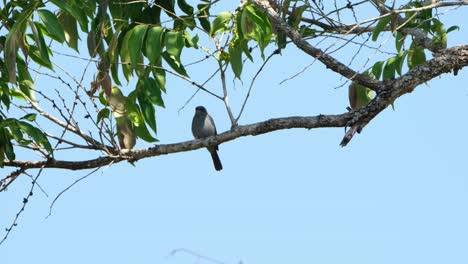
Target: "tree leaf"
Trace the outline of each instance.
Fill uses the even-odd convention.
[[[86,15],[82,7],[81,8],[76,5],[77,4],[74,5],[70,4],[65,1],[61,0],[50,0],[50,2],[51,2],[62,10],[66,12],[75,18],[78,22],[82,31],[87,33],[88,31],[88,20]],[[77,0],[78,4],[82,3],[83,2]]]
[[[30,137],[39,145],[43,147],[50,153],[54,152],[53,151],[49,141],[48,140],[46,136],[42,131],[28,123],[23,121],[18,121],[17,123],[21,130],[27,134]]]
[[[142,125],[138,126],[135,127],[136,135],[140,138],[147,142],[157,142],[158,140],[151,135],[147,128],[145,124],[143,123]]]
[[[132,74],[132,70],[130,54],[129,49],[129,44],[133,31],[131,30],[126,33],[125,34],[122,40],[121,45],[120,51],[120,55],[122,66],[123,74],[128,82]]]
[[[381,18],[378,22],[376,26],[373,31],[373,33],[372,40],[375,41],[377,40],[379,35],[385,28],[389,23],[391,21],[391,17],[389,14],[388,16]]]
[[[29,54],[32,59],[39,64],[52,70],[53,70],[53,68],[49,55],[49,49],[45,43],[44,36],[43,38],[42,30],[39,23],[35,22],[33,22],[35,29],[36,27],[37,37],[36,43],[37,47],[37,50],[33,50],[34,46],[30,46],[30,54]]]
[[[405,50],[406,51],[401,51],[397,54],[396,58],[395,67],[397,73],[401,76],[402,74],[402,70],[406,55],[409,53]]]
[[[446,32],[447,34],[455,30],[459,31],[460,29],[460,27],[458,26],[452,26],[448,28]]]
[[[35,62],[42,66],[52,69],[52,65],[49,58],[48,53],[44,56],[42,55],[46,53],[42,53],[36,46],[31,45],[29,54],[31,59]]]
[[[124,45],[128,45],[129,54],[131,63],[134,68],[137,64],[141,55],[142,48],[143,42],[148,26],[146,25],[137,25],[133,29],[129,30],[132,32],[130,36],[130,38],[126,39],[129,41],[123,44]],[[130,32],[126,33],[129,34]]]
[[[212,4],[201,4],[197,5],[199,11],[197,13],[197,17],[202,27],[206,32],[210,32],[211,30],[211,25],[208,19],[209,15],[210,17],[209,9],[211,5]]]
[[[442,23],[438,20],[433,18],[432,21],[433,25],[431,26],[431,30],[434,34],[435,35],[433,39],[434,44],[443,49],[445,49],[447,46],[447,32],[446,32],[444,24]]]
[[[37,10],[37,12],[42,21],[46,27],[45,27],[47,31],[51,37],[52,38],[61,43],[65,42],[65,35],[64,30],[56,16],[50,11],[46,9],[39,9],[41,10]]]
[[[110,115],[110,110],[108,108],[105,108],[101,109],[98,113],[96,123],[97,124],[99,124],[104,118],[108,119]]]
[[[67,42],[68,46],[72,48],[78,52],[78,43],[79,35],[77,29],[77,22],[75,18],[69,14],[61,10],[58,14],[57,17],[64,30],[64,34],[66,42]]]
[[[217,34],[226,30],[227,28],[227,23],[232,19],[232,15],[231,13],[226,11],[227,12],[222,12],[218,14],[211,25],[210,36],[210,37],[214,37]]]
[[[184,30],[184,34],[183,32],[185,43],[185,47],[192,47],[196,49],[200,48],[198,46],[199,36],[197,33],[193,38],[188,31]]]
[[[159,58],[157,62],[156,61],[155,66],[159,66],[152,69],[152,72],[157,86],[160,90],[165,92],[166,88],[165,89],[166,79],[166,72],[165,70],[161,68],[161,59]]]
[[[372,90],[355,82],[352,82],[348,90],[348,94],[350,105],[350,107],[354,110],[368,104],[372,99]]]
[[[181,10],[188,15],[192,15],[193,14],[194,8],[188,4],[185,0],[177,0],[178,5]]]
[[[408,53],[408,60],[407,58],[408,67],[411,69],[420,64],[424,63],[426,60],[426,58],[424,50],[425,49],[420,46],[416,45],[412,45]]]
[[[178,73],[184,76],[188,77],[188,75],[185,69],[181,64],[179,60],[178,62],[175,57],[172,55],[171,55],[166,51],[165,51],[161,54],[163,58],[168,64],[168,65]]]
[[[36,120],[37,114],[31,113],[29,114],[24,115],[26,116],[21,117],[22,120],[26,120],[32,122]]]
[[[378,80],[380,79],[382,73],[382,69],[384,64],[384,61],[379,61],[375,63],[372,68],[372,72],[375,78]]]
[[[397,57],[392,57],[387,60],[383,70],[383,80],[396,78],[395,77],[395,73],[397,61]]]
[[[145,46],[145,55],[148,59],[151,65],[155,63],[156,61],[161,55],[163,44],[164,31],[162,27],[158,26],[154,27],[152,27],[148,29]]]
[[[2,144],[0,144],[1,150],[7,158],[9,160],[13,160],[15,159],[15,155],[12,143],[11,142],[7,135],[7,130],[3,128],[1,129],[0,130],[0,142],[4,143]],[[3,165],[3,160],[2,161],[2,167]],[[4,157],[0,157],[0,158],[4,159],[2,158]]]
[[[239,41],[234,41],[230,43],[229,48],[229,61],[231,65],[231,67],[236,77],[240,80],[243,66],[242,57],[242,49],[240,45]]]
[[[35,100],[34,91],[34,83],[30,80],[26,80],[20,80],[19,83],[19,87],[21,91],[26,96],[31,100],[33,101],[37,101]]]
[[[146,122],[155,133],[157,132],[156,127],[156,123],[155,110],[153,105],[148,99],[146,96],[146,92],[140,89],[138,93],[138,100],[141,111]]]
[[[166,32],[164,40],[165,40],[165,45],[167,53],[175,58],[176,61],[180,62],[180,57],[182,50],[184,46],[183,32],[169,31],[170,32]]]
[[[161,92],[161,88],[156,80],[152,78],[148,78],[144,83],[142,88],[145,96],[152,104],[162,107],[165,107],[164,101],[163,101]]]
[[[19,36],[13,32],[10,32],[7,36],[5,43],[5,46],[4,57],[7,68],[8,74],[8,81],[11,83],[16,83],[16,58],[18,47],[18,40]]]
[[[292,14],[288,17],[288,23],[293,29],[297,29],[302,17],[303,12],[310,6],[307,5],[303,5],[299,7],[295,7],[295,5],[292,10]]]
[[[404,44],[404,41],[407,35],[402,33],[398,31],[396,32],[395,41],[395,46],[397,51],[400,52]]]

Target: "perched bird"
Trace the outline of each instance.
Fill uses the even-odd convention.
[[[195,107],[196,108],[192,123],[192,132],[195,139],[201,139],[216,135],[217,135],[216,127],[212,118],[207,112],[206,108],[202,106]],[[206,147],[210,153],[216,170],[218,171],[222,170],[222,166],[221,162],[217,153],[218,145],[214,146]]]

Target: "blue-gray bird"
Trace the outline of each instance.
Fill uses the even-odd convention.
[[[197,139],[201,139],[216,135],[217,135],[215,124],[211,116],[207,112],[206,108],[202,106],[197,106],[195,112],[192,123],[192,130],[193,136]],[[221,162],[217,153],[218,145],[214,146],[207,147],[207,148],[211,155],[215,169],[218,171],[222,170],[222,166]]]

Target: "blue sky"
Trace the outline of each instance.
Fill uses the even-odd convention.
[[[401,97],[395,104],[395,111],[387,109],[376,118],[345,148],[338,147],[344,129],[290,129],[253,137],[243,137],[221,145],[219,154],[225,168],[219,173],[214,170],[208,153],[205,149],[140,160],[133,166],[124,162],[103,169],[72,188],[57,201],[51,217],[46,219],[51,201],[61,190],[86,173],[57,170],[45,171],[39,181],[49,197],[37,190],[8,240],[0,248],[2,263],[168,263],[211,263],[183,253],[170,256],[172,249],[185,248],[227,263],[380,263],[428,263],[468,263],[468,214],[466,208],[468,197],[467,159],[468,69],[463,69],[455,76],[447,74],[418,87],[413,93]],[[347,105],[347,86],[333,89],[344,81],[317,62],[301,75],[281,85],[278,83],[312,63],[310,58],[291,46],[280,56],[276,56],[258,79],[240,124],[258,122],[274,117],[342,113]],[[229,130],[230,124],[222,102],[201,92],[182,111],[177,112],[195,90],[188,83],[170,78],[165,97],[166,108],[157,112],[158,138],[162,144],[191,140],[190,125],[195,106],[204,104],[216,122],[219,132]],[[30,187],[30,178],[21,176],[0,198],[0,228],[9,225]],[[462,29],[449,35],[449,46],[467,43],[466,7],[442,16],[447,26],[458,24]],[[258,60],[256,65],[246,64],[244,84],[228,82],[233,110],[238,111],[253,74],[260,65]],[[194,81],[202,82],[211,72],[208,63],[187,68]],[[355,45],[335,55],[349,58],[357,50]],[[188,60],[202,58],[202,53],[183,53]],[[215,81],[207,87],[221,94],[221,86]],[[81,63],[56,55],[61,64]],[[72,153],[66,158],[86,159],[87,155]],[[38,85],[51,86],[50,79],[38,79]],[[372,53],[365,51],[358,61],[365,61]],[[149,145],[141,142],[136,146],[141,148]]]

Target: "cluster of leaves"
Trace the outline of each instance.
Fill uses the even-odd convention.
[[[400,30],[394,31],[396,54],[384,61],[378,61],[369,69],[363,72],[373,78],[385,80],[395,78],[397,74],[401,76],[406,62],[408,69],[411,69],[420,64],[426,62],[426,48],[413,37],[411,38],[411,42],[408,49],[405,48],[405,41],[408,36]],[[416,28],[421,30],[426,36],[431,38],[435,49],[442,49],[447,47],[447,34],[458,29],[458,26],[452,26],[446,30],[443,23],[433,16],[432,9],[427,9],[417,12],[409,12],[405,13],[405,22],[402,28]],[[356,94],[359,99],[359,106],[365,105],[372,100],[373,94],[370,89],[358,84],[354,83],[350,85],[350,89],[356,89]],[[372,37],[372,41],[377,41],[381,32],[390,27],[394,30],[394,17],[389,15],[380,19],[374,29]],[[411,2],[402,8],[417,8],[422,7],[421,2]]]
[[[180,58],[184,48],[198,49],[199,35],[192,32],[202,32],[212,39],[226,31],[233,33],[228,51],[221,50],[216,58],[221,62],[230,64],[235,76],[240,79],[243,65],[243,55],[253,61],[248,44],[251,39],[256,42],[264,58],[263,51],[274,37],[269,19],[252,5],[247,2],[240,6],[235,13],[223,12],[219,14],[210,22],[210,8],[214,1],[202,0],[194,7],[185,0],[149,1],[134,1],[130,2],[101,0],[50,0],[48,6],[41,0],[8,2],[0,11],[2,25],[8,34],[0,37],[0,50],[3,54],[0,64],[1,71],[0,84],[0,93],[1,107],[9,108],[13,97],[35,103],[34,82],[29,72],[28,65],[31,60],[38,65],[54,70],[51,60],[52,53],[50,46],[53,42],[64,44],[79,53],[80,36],[85,36],[89,55],[99,61],[97,75],[87,95],[94,97],[100,87],[99,100],[103,106],[97,117],[98,124],[117,116],[109,102],[113,91],[124,91],[121,78],[124,77],[127,82],[133,77],[137,78],[136,86],[120,97],[125,108],[125,119],[130,123],[129,127],[135,136],[149,142],[157,141],[148,128],[157,134],[156,117],[156,107],[165,107],[162,95],[166,90],[166,72],[170,71],[183,77],[189,77]],[[47,136],[36,127],[31,118],[17,119],[3,115],[0,124],[1,133],[0,158],[14,159],[13,140],[22,145],[41,148],[47,152],[52,152]],[[113,136],[118,135],[120,131],[108,131]],[[21,134],[27,134],[31,140],[25,140]]]
[[[35,121],[37,115],[33,114],[28,114],[19,119],[9,118],[4,119],[1,115],[0,118],[0,169],[4,166],[4,159],[15,160],[15,155],[11,139],[13,139],[22,146],[30,146],[33,148],[42,148],[52,154],[52,148],[47,138],[41,130],[29,123]],[[26,133],[27,139],[25,136]]]

